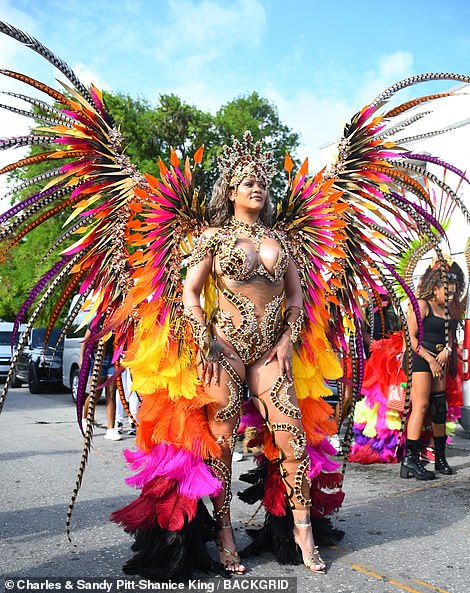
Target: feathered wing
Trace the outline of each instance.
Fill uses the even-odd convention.
[[[444,260],[438,245],[445,234],[442,224],[443,203],[456,205],[469,223],[470,217],[466,206],[446,180],[446,172],[450,171],[463,183],[470,182],[464,172],[436,157],[426,154],[418,154],[406,148],[407,142],[442,133],[453,127],[413,135],[403,136],[415,123],[428,115],[429,111],[416,113],[414,109],[454,93],[437,93],[406,102],[392,109],[386,107],[389,100],[397,91],[422,82],[440,80],[470,82],[470,77],[451,74],[431,74],[408,78],[389,88],[352,118],[339,142],[337,162],[313,177],[309,177],[307,163],[292,177],[292,161],[286,158],[286,168],[289,174],[289,187],[284,200],[277,207],[276,228],[288,232],[292,256],[299,266],[304,293],[306,321],[302,343],[294,357],[294,371],[319,366],[316,361],[325,336],[336,351],[353,357],[353,400],[358,396],[364,375],[364,358],[361,331],[363,326],[365,302],[371,298],[377,300],[381,294],[389,293],[402,322],[409,357],[411,350],[406,320],[400,306],[400,299],[405,295],[419,314],[409,277],[402,265],[406,255],[420,242],[435,250],[439,258]],[[314,398],[306,383],[298,386],[299,398],[303,397],[301,389]],[[434,174],[426,168],[428,163],[437,167],[442,174]],[[439,195],[446,197],[436,201],[432,196]],[[347,441],[351,436],[351,423],[348,428]],[[324,374],[327,379],[338,375]]]
[[[0,75],[21,81],[29,91],[40,91],[44,96],[44,101],[15,92],[16,98],[32,105],[32,111],[16,109],[17,113],[40,123],[28,135],[3,139],[0,143],[0,150],[29,146],[35,148],[34,153],[0,169],[0,175],[40,162],[50,166],[48,171],[19,185],[9,192],[9,196],[21,194],[23,198],[0,216],[2,244],[1,259],[5,258],[11,248],[44,222],[65,212],[69,215],[62,232],[46,255],[54,254],[61,259],[36,283],[20,310],[16,325],[29,314],[28,327],[19,344],[25,341],[28,330],[47,301],[55,298],[55,305],[48,328],[48,334],[66,302],[76,290],[83,295],[94,292],[94,326],[101,325],[106,317],[120,307],[130,285],[131,271],[128,238],[129,226],[140,206],[134,188],[147,186],[145,180],[124,154],[121,145],[122,137],[105,106],[101,93],[94,87],[85,88],[68,66],[35,39],[10,25],[0,22],[0,31],[28,46],[56,66],[68,80],[68,84],[62,83],[62,92],[26,75],[2,69]],[[2,397],[2,403],[10,380],[8,376]]]
[[[61,82],[62,90],[57,90],[27,75],[1,69],[0,74],[24,83],[26,92],[12,94],[16,99],[31,106],[31,110],[1,106],[40,124],[27,135],[0,140],[0,149],[35,147],[30,155],[15,161],[0,170],[1,175],[42,162],[46,172],[20,184],[8,193],[9,197],[21,194],[22,199],[0,216],[2,244],[1,259],[5,258],[12,247],[43,223],[64,213],[69,215],[60,234],[56,237],[45,256],[59,259],[35,284],[19,311],[15,327],[27,318],[26,329],[21,335],[0,400],[1,409],[11,380],[17,356],[25,344],[30,330],[45,304],[51,300],[54,304],[47,328],[45,343],[59,315],[74,293],[79,292],[79,301],[64,322],[64,334],[84,304],[90,308],[89,322],[92,334],[80,372],[77,414],[81,430],[81,416],[88,376],[91,370],[91,403],[82,456],[67,517],[68,529],[72,510],[82,479],[91,444],[94,405],[106,340],[114,338],[116,362],[131,339],[134,322],[130,316],[123,318],[112,337],[107,327],[114,313],[121,308],[132,282],[132,263],[130,258],[129,231],[141,208],[135,188],[148,188],[147,182],[125,155],[121,144],[123,139],[105,105],[100,91],[92,86],[88,90],[66,64],[35,39],[8,24],[0,23],[0,31],[34,50],[51,63],[67,78],[68,84]],[[28,96],[27,92],[42,93],[43,99]],[[90,355],[95,351],[93,370],[90,364]]]
[[[170,528],[176,523],[171,517],[179,514],[178,525],[195,513],[195,502],[204,494],[217,492],[221,487],[202,460],[209,452],[216,453],[219,447],[208,436],[207,424],[201,410],[207,399],[199,385],[193,362],[193,343],[185,328],[179,326],[182,260],[191,248],[193,238],[201,232],[204,215],[195,187],[194,170],[187,159],[181,166],[174,152],[168,166],[160,162],[160,178],[141,175],[124,153],[122,137],[105,105],[101,94],[95,87],[85,88],[66,64],[35,39],[10,25],[0,22],[0,31],[33,49],[59,69],[69,82],[58,91],[28,76],[2,69],[0,74],[21,81],[28,87],[44,94],[45,101],[17,93],[15,97],[33,106],[33,111],[4,106],[40,124],[29,135],[0,140],[0,149],[34,146],[34,154],[18,160],[3,168],[0,173],[7,173],[38,162],[52,164],[48,171],[16,187],[8,194],[27,193],[24,197],[1,216],[2,259],[15,244],[44,222],[66,211],[69,215],[62,231],[45,255],[58,254],[58,261],[37,282],[18,313],[17,326],[28,315],[27,327],[13,356],[12,367],[39,313],[49,299],[55,299],[48,327],[49,333],[61,311],[72,295],[78,291],[80,298],[64,325],[66,331],[80,310],[87,310],[91,333],[80,374],[77,414],[80,421],[88,376],[91,372],[91,402],[82,457],[71,504],[67,516],[67,528],[90,449],[95,395],[106,341],[113,340],[115,366],[120,373],[119,362],[124,354],[132,372],[135,388],[143,398],[138,443],[145,458],[142,464],[160,468],[149,480],[171,480],[172,488],[145,487],[145,496],[158,491]],[[0,410],[13,374],[10,370],[0,404]],[[203,152],[201,148],[194,157],[196,167]],[[178,458],[179,472],[170,466]],[[89,361],[94,351],[94,365]]]

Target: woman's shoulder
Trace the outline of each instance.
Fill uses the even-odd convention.
[[[430,307],[430,306],[428,301],[424,299],[417,299],[417,302],[422,316],[426,316],[428,314]]]

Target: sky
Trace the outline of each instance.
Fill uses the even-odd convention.
[[[297,157],[309,157],[312,170],[319,170],[325,163],[325,146],[339,138],[343,126],[355,112],[396,81],[417,73],[442,71],[470,74],[470,0],[396,0],[392,2],[335,0],[13,0],[0,0],[0,19],[28,32],[70,65],[84,83],[94,82],[98,87],[146,99],[155,106],[161,93],[174,93],[189,103],[212,113],[231,100],[256,91],[277,106],[281,121],[300,135],[301,144]],[[0,36],[0,66],[25,73],[51,84],[58,72],[37,54],[5,36]],[[0,137],[24,133],[14,117],[0,110]],[[463,149],[454,150],[458,160],[464,154],[466,163],[454,163],[465,169],[470,168],[470,150],[465,136]],[[449,83],[419,87],[415,94],[447,90]],[[443,113],[450,120],[470,115],[470,103],[458,114],[446,108]],[[12,82],[0,76],[1,90]],[[405,90],[400,99],[408,98]]]
[[[212,113],[234,98],[256,91],[276,106],[282,121],[301,136],[301,157],[309,155],[312,160],[318,159],[320,146],[339,137],[342,125],[361,107],[389,85],[409,75],[429,71],[469,72],[470,42],[470,2],[466,0],[396,0],[392,3],[372,1],[266,0],[40,0],[0,0],[0,18],[33,35],[70,65],[84,82],[93,81],[98,87],[142,97],[156,105],[160,93],[175,93],[187,102]],[[0,38],[0,65],[52,80],[54,70],[33,52],[6,38]]]

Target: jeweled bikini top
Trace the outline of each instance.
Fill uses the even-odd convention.
[[[251,226],[232,217],[229,224],[218,231],[219,242],[217,252],[220,269],[223,275],[237,281],[246,281],[260,275],[272,282],[276,282],[283,278],[286,273],[288,264],[288,254],[275,232],[258,221]],[[260,256],[260,251],[263,238],[271,238],[279,244],[279,252],[272,273],[266,268]],[[249,239],[247,247],[235,246],[240,237]]]

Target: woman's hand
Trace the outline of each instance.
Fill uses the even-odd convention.
[[[232,353],[224,351],[220,344],[214,338],[210,338],[210,341],[207,355],[203,356],[199,355],[199,361],[198,366],[202,367],[201,373],[199,373],[199,378],[209,386],[212,380],[216,386],[219,384],[220,376],[220,367],[219,362],[222,354],[227,358],[234,359],[236,358]]]
[[[449,357],[449,352],[446,347],[445,349],[438,353],[435,360],[436,360],[441,367],[441,368],[445,368],[447,362]]]
[[[288,380],[292,382],[292,355],[293,351],[291,339],[285,334],[282,335],[277,343],[272,349],[268,357],[265,362],[265,366],[277,358],[279,369],[279,376],[283,376],[286,375]]]
[[[432,374],[433,378],[440,379],[444,376],[444,370],[442,365],[438,362],[437,358],[432,358],[429,362],[430,369]]]

